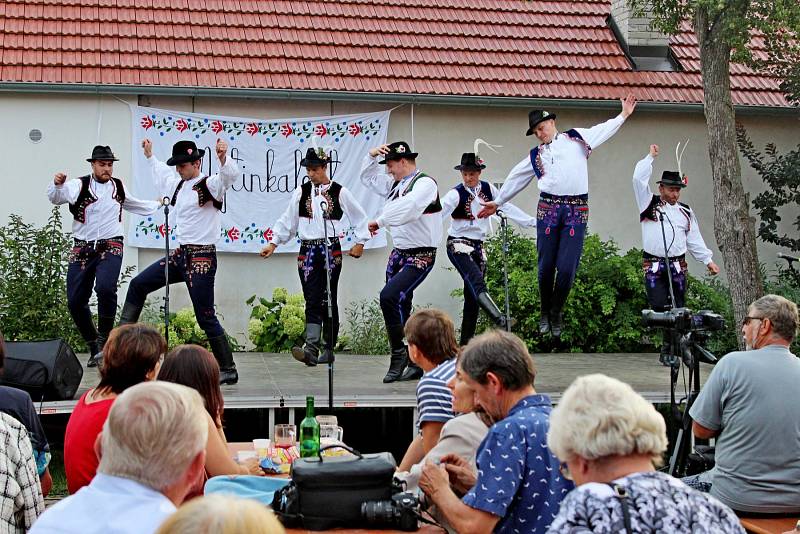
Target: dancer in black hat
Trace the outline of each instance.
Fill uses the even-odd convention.
[[[489,182],[481,180],[481,172],[487,167],[478,155],[478,149],[483,140],[477,138],[474,148],[475,152],[462,154],[460,165],[453,167],[461,172],[462,182],[442,197],[442,216],[451,215],[452,220],[448,231],[447,244],[447,255],[464,281],[464,302],[462,318],[460,344],[465,345],[474,336],[478,317],[479,309],[483,309],[495,325],[505,328],[507,319],[494,302],[488,292],[484,278],[486,270],[486,255],[482,244],[491,230],[489,218],[479,219],[477,215],[481,208],[481,202],[491,202],[496,196],[498,192],[497,188]],[[510,203],[503,205],[503,213],[522,227],[535,227],[537,220]]]
[[[635,108],[636,102],[632,95],[621,100],[622,112],[614,118],[588,129],[578,128],[559,133],[556,128],[556,115],[543,110],[532,111],[529,115],[529,128],[525,135],[535,135],[541,143],[530,151],[529,155],[512,169],[495,200],[486,204],[478,217],[489,216],[523,189],[536,177],[540,192],[537,208],[537,232],[538,274],[541,303],[540,333],[560,338],[563,326],[562,319],[563,309],[572,286],[581,256],[589,216],[588,201],[588,158],[592,151],[615,134]]]
[[[109,146],[94,146],[91,157],[87,159],[92,169],[91,174],[71,180],[63,173],[57,173],[47,189],[48,199],[55,205],[68,203],[73,219],[72,231],[74,244],[70,254],[67,276],[67,304],[76,326],[89,348],[90,356],[86,366],[95,367],[99,360],[99,355],[114,324],[117,308],[117,285],[122,263],[123,243],[122,209],[141,215],[149,215],[158,208],[159,202],[139,200],[127,193],[121,180],[113,176],[113,162],[118,161]],[[97,298],[98,320],[95,328],[88,304],[94,287]]]
[[[362,166],[361,181],[386,200],[383,210],[376,220],[369,223],[369,230],[374,233],[383,226],[390,229],[394,245],[387,264],[386,283],[380,294],[380,303],[391,347],[391,363],[383,382],[419,379],[423,373],[421,368],[409,362],[407,348],[404,342],[404,326],[412,310],[413,292],[432,270],[442,233],[441,216],[442,210],[436,180],[417,169],[416,162],[417,155],[404,140],[371,149]],[[380,173],[381,164],[386,164],[388,174]]]
[[[338,285],[342,264],[342,248],[340,239],[351,227],[355,234],[355,241],[349,251],[349,256],[359,258],[363,253],[364,243],[371,237],[367,225],[367,217],[362,207],[348,189],[328,177],[327,165],[332,162],[330,149],[316,147],[309,148],[300,165],[305,167],[310,180],[295,190],[287,208],[273,227],[273,237],[260,253],[263,258],[269,258],[278,246],[299,237],[301,245],[297,258],[298,270],[305,299],[306,330],[304,346],[292,348],[293,357],[309,366],[332,362],[339,331]],[[327,297],[327,281],[324,240],[327,235],[333,317],[330,324],[326,307]]]
[[[672,307],[669,289],[668,275],[672,277],[673,292],[677,307],[684,307],[687,276],[687,267],[685,256],[687,249],[697,261],[705,265],[711,274],[718,274],[720,269],[712,260],[712,253],[707,247],[702,237],[697,220],[691,208],[679,200],[682,191],[688,184],[688,179],[680,170],[682,153],[676,152],[678,171],[664,171],[659,182],[659,194],[653,194],[648,183],[651,177],[653,161],[659,155],[659,147],[651,144],[648,156],[637,163],[633,176],[633,187],[640,215],[643,245],[643,266],[648,304],[653,310],[664,311]],[[664,265],[666,256],[670,265]],[[666,240],[667,250],[663,247]],[[661,217],[666,224],[661,224]]]
[[[216,144],[216,154],[220,163],[219,173],[209,177],[201,174],[201,162],[205,151],[197,148],[193,141],[179,141],[173,146],[172,155],[165,164],[152,155],[152,142],[146,138],[142,144],[144,154],[150,162],[156,187],[164,196],[169,198],[175,217],[176,236],[179,246],[172,251],[169,261],[169,279],[165,280],[164,259],[157,261],[136,276],[130,283],[123,308],[120,324],[137,322],[148,294],[169,284],[185,281],[198,323],[208,337],[212,351],[220,366],[220,384],[236,384],[238,375],[226,334],[217,317],[214,302],[214,286],[217,267],[216,243],[221,231],[221,211],[225,193],[240,174],[234,159],[227,157],[228,144],[220,138]]]

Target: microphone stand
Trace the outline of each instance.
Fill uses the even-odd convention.
[[[335,347],[333,346],[334,334],[333,308],[331,288],[331,270],[330,253],[328,241],[327,226],[328,217],[327,212],[328,204],[324,199],[320,203],[320,208],[322,211],[324,234],[323,244],[325,255],[326,289],[327,313],[330,329],[329,336],[329,340],[331,344],[331,357],[328,363],[328,408],[333,411],[333,393],[334,371],[334,362],[335,358],[334,351]]]
[[[667,268],[668,284],[671,302],[671,309],[676,309],[676,302],[674,294],[671,271],[671,267],[669,261],[665,232],[664,223],[665,213],[658,205],[655,209],[661,215],[659,216],[664,252],[664,257],[665,267]]]
[[[507,237],[508,227],[508,223],[506,215],[499,209],[496,212],[501,221],[502,247],[503,270],[504,298],[505,326],[506,331],[511,332],[510,300],[509,295],[509,289],[507,265],[507,259],[509,248]]]
[[[169,217],[170,197],[166,196],[162,198],[162,203],[164,210],[165,224],[165,265],[164,269],[165,281],[165,290],[163,312],[164,310],[164,321],[165,329],[163,334],[169,348],[169,312],[170,306],[169,302],[170,296],[169,270],[170,248],[169,244],[170,234]]]

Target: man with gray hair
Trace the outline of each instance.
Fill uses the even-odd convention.
[[[751,303],[741,328],[747,351],[727,353],[714,368],[690,411],[695,436],[702,439],[716,438],[715,467],[711,471],[685,478],[684,482],[700,490],[707,491],[737,512],[772,514],[800,514],[800,456],[797,452],[800,448],[800,360],[788,350],[798,331],[798,310],[796,304],[779,295],[767,295]]]
[[[200,479],[204,470],[208,429],[203,401],[196,391],[181,385],[157,381],[138,384],[126,390],[115,400],[95,446],[100,462],[97,474],[90,484],[46,511],[30,530],[31,534],[60,533],[91,534],[95,533],[146,534],[155,532],[164,520],[173,513]]]
[[[573,486],[559,471],[559,462],[547,447],[546,440],[552,406],[548,395],[538,395],[534,389],[535,367],[524,343],[515,335],[499,330],[493,330],[471,340],[460,356],[454,380],[463,381],[473,390],[476,401],[484,411],[496,420],[478,449],[476,462],[478,468],[476,477],[465,460],[451,455],[443,457],[440,465],[426,463],[419,484],[432,503],[436,505],[455,531],[476,534],[494,532],[512,533],[517,532],[544,533],[557,513],[560,503]],[[465,487],[464,481],[471,478],[475,483],[460,500],[450,486],[451,480],[456,487]]]

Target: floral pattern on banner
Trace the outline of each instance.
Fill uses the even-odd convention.
[[[325,142],[329,137],[336,143],[348,135],[353,137],[364,136],[368,140],[379,133],[382,127],[381,121],[377,119],[369,121],[358,120],[352,121],[316,121],[271,122],[265,121],[252,122],[240,121],[228,121],[206,118],[200,119],[175,116],[169,116],[158,118],[157,114],[142,115],[138,123],[146,131],[151,130],[159,132],[162,136],[167,132],[175,130],[181,133],[188,132],[199,136],[211,132],[218,135],[229,134],[231,140],[243,134],[253,136],[262,135],[268,143],[278,135],[288,138],[295,137],[302,142],[318,135]]]
[[[221,228],[220,237],[226,244],[238,244],[245,245],[250,242],[256,242],[264,244],[268,243],[273,237],[273,231],[271,227],[265,228],[259,228],[254,222],[242,229],[235,226]],[[356,228],[352,225],[345,230],[339,232],[337,236],[344,246],[348,243],[355,244],[355,236]],[[299,238],[296,234],[295,238],[297,243],[299,243]]]
[[[145,236],[152,235],[158,240],[164,238],[166,234],[166,228],[164,223],[158,224],[153,221],[152,217],[147,217],[146,219],[140,220],[134,228],[134,232],[137,237],[141,235]],[[169,227],[170,237],[173,242],[176,238],[176,233],[177,225],[172,225]]]

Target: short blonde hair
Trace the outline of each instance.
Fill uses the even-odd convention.
[[[284,534],[285,530],[272,512],[259,502],[220,494],[210,494],[192,500],[180,507],[178,511],[167,519],[155,534]]]
[[[141,383],[127,389],[115,400],[104,424],[101,436],[102,454],[98,470],[104,474],[131,479],[160,492],[177,481],[183,476],[193,460],[206,446],[208,435],[207,415],[200,395],[190,388],[176,384],[156,381]]]
[[[549,431],[547,438],[549,448],[563,462],[578,455],[587,460],[595,460],[611,456],[626,456],[636,454],[650,455],[655,465],[662,464],[662,454],[667,448],[666,426],[663,418],[652,405],[625,383],[602,374],[593,374],[577,378],[565,392],[560,402],[551,414]]]

